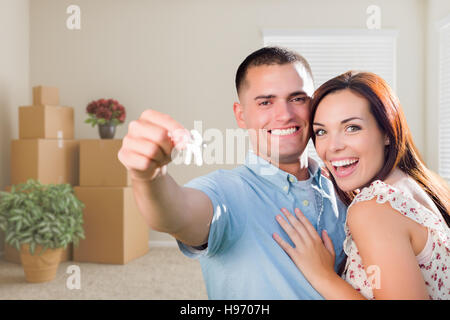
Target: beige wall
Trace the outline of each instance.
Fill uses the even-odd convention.
[[[9,5],[7,11],[0,10],[10,23],[11,29],[0,31],[6,33],[13,29],[15,37],[9,41],[17,48],[11,48],[11,55],[20,68],[8,67],[12,70],[23,70],[23,75],[19,72],[7,74],[8,84],[13,79],[24,87],[6,105],[8,123],[2,126],[1,149],[9,160],[9,140],[17,135],[17,106],[30,101],[29,90],[31,86],[40,84],[58,86],[60,90],[61,104],[75,107],[75,135],[77,139],[98,137],[96,129],[84,124],[86,104],[93,99],[111,97],[118,99],[127,109],[128,115],[126,124],[118,129],[117,137],[121,138],[126,134],[128,121],[138,118],[145,108],[153,108],[171,115],[188,128],[192,128],[195,120],[203,120],[203,129],[216,128],[223,130],[236,127],[231,105],[235,100],[234,77],[237,66],[250,52],[262,46],[261,29],[266,28],[366,28],[366,8],[375,2],[371,0],[303,0],[228,0],[174,0],[170,1],[150,0],[30,0],[30,37],[28,41],[28,1],[7,1],[23,18],[12,19]],[[418,147],[425,153],[425,124],[423,120],[425,99],[424,84],[426,0],[381,0],[376,2],[382,9],[382,28],[398,30],[397,90]],[[189,167],[171,166],[169,170],[180,184],[196,176],[215,170],[220,166]],[[66,27],[66,7],[75,3],[81,7],[81,30],[70,31]],[[9,164],[2,161],[2,185],[9,184]],[[28,42],[30,47],[30,68],[25,67],[21,57],[28,62]],[[0,51],[0,63],[7,63],[8,57]],[[164,236],[153,234],[153,240],[168,240]],[[21,51],[16,43],[27,48]],[[26,88],[29,72],[30,86]]]
[[[426,45],[427,49],[426,64],[426,87],[425,121],[426,145],[425,153],[428,164],[433,170],[438,171],[438,115],[439,99],[438,95],[439,81],[439,35],[436,23],[449,16],[450,16],[450,1],[446,0],[429,0],[427,14],[427,40]]]
[[[79,0],[75,3],[81,7],[81,30],[69,31],[65,26],[67,6],[75,2],[71,0],[33,0],[31,4],[31,85],[43,84],[59,86],[62,104],[75,107],[75,133],[77,138],[97,138],[97,131],[84,123],[86,104],[93,99],[113,96],[126,106],[128,114],[127,122],[138,117],[145,108],[153,108],[169,114],[189,128],[193,128],[194,120],[203,120],[203,129],[216,128],[223,130],[236,127],[231,105],[235,100],[234,77],[237,66],[250,52],[262,46],[261,29],[269,28],[366,28],[366,9],[373,1],[355,0],[287,1],[269,0],[228,1],[184,0],[161,1],[157,0]],[[382,28],[399,30],[398,49],[397,89],[418,147],[423,150],[425,142],[423,117],[424,95],[424,48],[425,2],[421,0],[381,0],[376,3],[382,9]],[[188,167],[172,165],[169,169],[179,184],[218,168],[218,166]],[[118,130],[118,138],[126,134],[127,124]],[[169,239],[154,233],[151,239],[158,240]]]
[[[11,139],[17,139],[18,135],[18,117],[17,106],[29,103],[31,98],[29,79],[29,0],[0,0],[0,19],[1,23],[0,34],[1,43],[0,58],[0,166],[0,187],[2,191],[10,183],[10,151],[10,143]],[[3,236],[0,230],[0,252],[3,251]]]
[[[81,30],[71,31],[65,27],[66,7],[74,2],[70,0],[36,0],[31,2],[31,85],[44,84],[59,86],[62,104],[74,106],[76,110],[75,121],[76,138],[94,138],[98,136],[96,130],[84,124],[86,104],[93,99],[104,97],[115,97],[127,107],[128,115],[127,122],[138,117],[145,108],[153,108],[168,113],[189,128],[193,127],[194,120],[203,120],[203,128],[236,128],[231,106],[235,99],[234,78],[236,67],[248,53],[262,46],[261,28],[366,28],[366,8],[374,1],[352,0],[291,1],[263,0],[236,1],[176,0],[169,1],[149,0],[80,0],[75,2],[81,7]],[[423,115],[424,96],[425,24],[425,2],[421,0],[386,0],[377,2],[382,11],[382,28],[399,30],[398,51],[397,89],[419,148],[423,149],[425,145]],[[210,167],[173,171],[181,183],[199,174],[216,169]],[[128,129],[126,125],[119,127],[118,136],[123,137]]]

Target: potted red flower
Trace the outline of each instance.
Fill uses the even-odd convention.
[[[99,99],[89,103],[86,108],[86,113],[87,111],[89,117],[85,121],[85,123],[89,123],[93,126],[98,125],[100,137],[103,139],[111,139],[114,137],[115,131],[116,126],[124,123],[126,116],[126,112],[124,107],[117,100],[111,99]]]

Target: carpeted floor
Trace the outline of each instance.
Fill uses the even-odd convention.
[[[0,257],[0,300],[21,299],[93,299],[97,300],[108,299],[126,300],[131,299],[165,299],[169,300],[188,299],[207,299],[206,291],[202,276],[199,262],[186,257],[176,248],[167,248],[151,247],[148,254],[125,265],[114,265],[83,263],[71,261],[60,264],[56,278],[50,282],[39,284],[26,283],[22,266],[7,262]],[[66,283],[71,274],[65,272],[70,265],[78,265],[80,269],[81,289],[67,289]]]

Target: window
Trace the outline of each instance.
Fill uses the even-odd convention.
[[[450,183],[450,16],[439,24],[439,40],[440,44],[439,55],[439,115],[439,134],[439,174]]]
[[[396,48],[397,32],[392,30],[263,30],[264,46],[276,45],[288,48],[297,52],[307,59],[312,69],[316,88],[328,80],[349,70],[369,71],[377,74],[384,78],[395,91],[396,84]],[[309,155],[321,163],[314,149],[311,140],[308,146]]]

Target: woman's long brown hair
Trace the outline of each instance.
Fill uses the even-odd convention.
[[[450,188],[444,180],[426,167],[414,143],[398,98],[385,81],[374,73],[349,71],[326,82],[315,91],[311,105],[312,109],[311,120],[313,120],[317,109],[322,99],[329,94],[342,90],[347,89],[367,99],[370,105],[370,111],[375,118],[381,131],[388,136],[390,143],[385,149],[385,161],[384,165],[368,184],[375,180],[385,180],[394,168],[398,168],[415,180],[429,196],[439,210],[448,226],[450,227]],[[348,206],[355,196],[355,192],[345,192],[339,189],[334,178],[329,174],[340,199]],[[312,133],[312,139],[315,144],[315,137]]]

